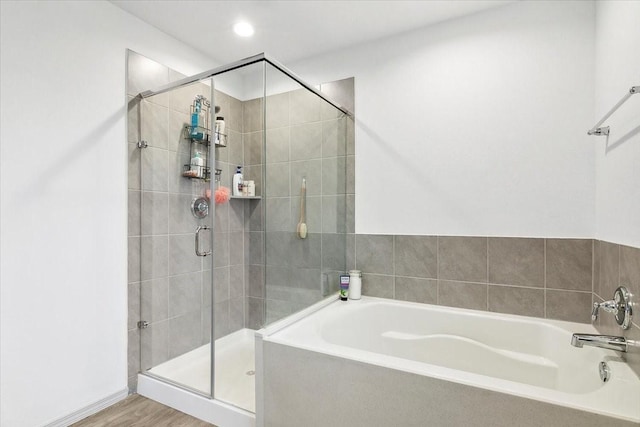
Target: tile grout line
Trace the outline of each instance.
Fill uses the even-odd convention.
[[[594,303],[595,299],[595,266],[596,260],[595,239],[591,239],[591,249],[592,253],[591,264],[591,269],[592,281],[591,285],[592,295],[592,304]]]
[[[487,294],[486,301],[487,311],[489,311],[489,258],[489,238],[487,237],[485,238],[486,260],[486,266],[485,277],[487,285],[487,289],[486,294]]]
[[[391,237],[391,270],[393,273],[393,278],[391,284],[391,294],[393,299],[396,299],[396,237],[397,237],[394,233]]]
[[[547,313],[547,238],[544,238],[543,245],[543,272],[544,276],[543,277],[544,287],[543,310],[544,318],[548,318]]]
[[[436,291],[436,304],[440,306],[440,249],[440,236],[436,236]]]

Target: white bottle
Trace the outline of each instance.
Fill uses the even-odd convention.
[[[236,172],[233,177],[232,184],[232,195],[235,196],[242,196],[242,190],[243,178],[241,166],[237,166]]]
[[[196,152],[192,158],[190,162],[191,169],[194,173],[195,177],[201,178],[203,177],[203,173],[204,159],[201,157],[199,152]]]
[[[225,126],[224,117],[220,116],[217,116],[215,122],[215,143],[218,145],[226,146],[225,131]]]
[[[349,270],[349,285],[348,298],[353,300],[357,300],[361,299],[361,293],[362,283],[361,279],[362,275],[360,270]]]
[[[215,123],[216,127],[216,132],[218,132],[220,134],[225,134],[225,124],[224,117],[220,116],[217,116],[216,119]]]

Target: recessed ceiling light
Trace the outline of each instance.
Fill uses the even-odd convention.
[[[238,23],[237,23],[233,26],[234,32],[238,35],[242,37],[249,37],[253,35],[254,33],[254,29],[252,25],[250,23],[246,22],[240,22]]]

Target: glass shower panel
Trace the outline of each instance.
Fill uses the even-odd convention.
[[[211,248],[212,213],[208,212],[207,192],[210,175],[208,165],[211,155],[210,113],[212,93],[211,83],[207,81],[177,88],[169,92],[141,100],[140,126],[142,138],[148,146],[141,149],[142,184],[140,213],[141,219],[141,272],[140,295],[141,371],[156,376],[206,395],[211,395],[210,344],[212,318],[211,314],[212,256],[204,256]]]
[[[222,192],[225,187],[231,192],[230,200],[216,204],[214,235],[214,324],[215,350],[215,398],[251,412],[255,412],[255,365],[253,328],[260,327],[261,321],[255,321],[254,300],[263,287],[263,278],[261,260],[262,253],[260,200],[263,186],[262,169],[263,125],[264,62],[260,62],[218,74],[214,78],[216,106],[220,107],[216,115],[220,120],[224,120],[227,137],[227,147],[217,147],[215,167],[220,181],[214,185],[214,191]],[[233,176],[239,166],[245,183],[253,180],[256,194],[251,196],[239,189],[239,194],[233,194]]]
[[[266,131],[264,164],[266,184],[262,203],[264,207],[265,272],[264,323],[267,324],[307,307],[337,290],[339,277],[346,269],[346,117],[342,112],[267,63],[265,110]]]

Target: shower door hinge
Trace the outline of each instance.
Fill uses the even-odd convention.
[[[147,148],[148,144],[147,141],[143,140],[141,140],[137,142],[137,147],[141,149],[143,148]]]
[[[147,321],[142,320],[137,323],[138,328],[141,329],[145,329],[149,326],[149,322]]]

